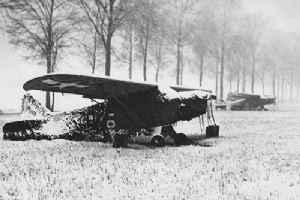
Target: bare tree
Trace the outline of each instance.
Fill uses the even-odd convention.
[[[281,77],[281,102],[284,102],[285,96],[285,78],[283,74]]]
[[[255,82],[256,66],[257,52],[259,47],[260,39],[261,39],[262,27],[261,16],[255,15],[246,15],[244,19],[245,27],[247,27],[245,34],[243,35],[245,40],[248,42],[249,54],[250,57],[252,62],[251,67],[251,92],[254,93],[255,89]]]
[[[189,15],[193,9],[193,7],[197,2],[198,1],[190,0],[169,0],[169,5],[165,12],[170,13],[167,17],[169,22],[169,30],[170,28],[169,36],[172,43],[176,45],[176,84],[180,85],[182,77],[181,71],[182,72],[183,72],[183,68],[182,67],[183,61],[180,60],[184,57],[182,49],[186,44],[189,40],[191,35],[190,26],[188,22]]]
[[[270,67],[271,64],[269,58],[268,60],[267,55],[262,55],[265,57],[261,58],[264,60],[260,62],[257,69],[258,75],[261,81],[262,87],[262,92],[264,96],[265,94],[265,83],[266,73],[269,71]]]
[[[136,44],[135,37],[136,39],[135,32],[135,20],[131,19],[132,20],[127,20],[121,28],[120,35],[122,39],[123,39],[121,48],[118,48],[121,50],[115,53],[118,55],[116,56],[118,60],[127,64],[128,64],[128,75],[129,79],[132,79],[133,73],[134,52],[134,48]]]
[[[220,56],[219,52],[218,43],[216,39],[214,41],[213,39],[209,47],[209,54],[208,54],[210,59],[214,60],[214,62],[215,66],[210,68],[210,71],[214,74],[215,80],[215,93],[217,96],[218,101],[219,99],[219,95],[218,97],[219,91],[219,84],[220,66]],[[215,35],[214,36],[215,38]]]
[[[281,47],[277,49],[277,52],[276,56],[280,62],[276,61],[276,62],[281,64],[278,70],[278,73],[282,76],[282,81],[281,90],[282,90],[281,97],[281,102],[285,99],[289,99],[290,102],[292,102],[294,93],[295,77],[297,71],[297,67],[300,63],[299,54],[300,45],[299,44],[300,38],[297,34],[291,33],[287,34],[280,35],[280,39],[277,39],[278,45]],[[289,83],[290,87],[288,92],[287,88],[286,88]],[[286,97],[289,92],[289,98]]]
[[[150,49],[150,54],[152,57],[156,66],[155,67],[155,81],[158,82],[159,74],[161,70],[165,64],[167,51],[168,51],[168,46],[167,41],[165,37],[165,31],[163,26],[159,26],[159,27],[157,30],[155,37],[151,42]]]
[[[300,87],[300,78],[299,73],[300,75],[300,70],[298,69],[297,68],[297,72],[296,75],[297,73],[296,80],[297,80],[296,83],[296,102],[299,103],[300,102],[300,98],[298,97],[300,97],[299,93]]]
[[[230,94],[232,91],[232,83],[235,79],[237,83],[236,90],[238,92],[239,92],[239,88],[240,72],[240,63],[241,65],[240,59],[239,48],[235,42],[231,42],[231,48],[228,50],[226,55],[227,59],[225,64],[226,64],[228,69],[227,72],[227,77],[229,81],[230,85]]]
[[[5,28],[3,27],[5,16],[5,10],[11,8],[9,2],[8,4],[8,0],[2,0],[4,1],[0,2],[0,30],[2,30]]]
[[[146,82],[147,78],[147,64],[149,57],[149,53],[151,43],[156,44],[157,40],[161,40],[161,35],[162,29],[160,25],[162,24],[163,18],[160,14],[159,11],[159,5],[164,5],[156,1],[150,1],[146,0],[148,1],[143,1],[143,5],[140,10],[138,14],[139,18],[139,20],[137,20],[137,34],[139,41],[138,50],[138,54],[142,61],[143,65],[143,78]],[[158,52],[154,53],[155,54]]]
[[[213,5],[216,9],[215,13],[218,15],[215,15],[216,26],[216,30],[215,34],[217,39],[218,49],[215,49],[219,52],[220,58],[220,99],[223,100],[224,96],[224,85],[225,63],[225,54],[229,47],[227,43],[228,41],[232,36],[232,26],[236,9],[239,6],[238,1],[232,0],[225,0],[221,2],[217,1],[213,1]]]
[[[155,81],[158,82],[159,73],[161,69],[164,59],[163,57],[164,55],[164,44],[163,40],[160,40],[160,41],[157,46],[155,52],[153,52],[153,56],[156,64]]]
[[[82,18],[79,16],[75,16],[73,19],[78,22],[81,22],[74,25],[76,30],[76,36],[74,48],[72,48],[73,54],[78,56],[82,58],[86,61],[87,65],[91,67],[91,73],[94,74],[96,70],[97,66],[103,64],[102,59],[103,61],[101,54],[104,52],[102,44],[99,41],[99,36],[96,31],[94,26],[91,25],[87,19]]]
[[[263,42],[260,43],[260,53],[267,59],[263,59],[264,62],[268,67],[271,73],[272,79],[272,95],[277,97],[279,101],[280,93],[280,83],[282,79],[282,75],[281,72],[283,68],[282,66],[285,66],[285,63],[284,58],[286,54],[286,47],[285,49],[286,43],[285,38],[283,34],[277,31],[271,29],[268,31],[268,35],[264,35]],[[277,86],[276,84],[277,81]],[[277,92],[276,90],[277,87]]]
[[[8,5],[6,11],[7,22],[6,31],[10,37],[10,43],[18,47],[22,47],[26,49],[28,53],[25,57],[28,59],[38,60],[40,64],[46,64],[48,74],[54,72],[57,60],[64,49],[70,46],[72,29],[72,21],[71,19],[74,15],[72,8],[66,0],[46,0],[42,1],[24,0],[23,1],[7,0]],[[54,106],[54,94],[52,98],[52,107],[50,101],[50,93],[46,92],[46,107],[53,110]]]
[[[205,59],[209,51],[211,43],[212,38],[213,39],[212,35],[213,23],[207,13],[202,10],[201,10],[196,14],[199,16],[196,20],[194,27],[194,29],[192,41],[192,48],[196,58],[196,65],[199,69],[199,86],[201,87],[202,85],[205,68],[204,70],[205,60]]]
[[[132,1],[112,0],[96,0],[92,1],[84,0],[74,0],[75,4],[82,10],[85,16],[90,22],[95,29],[100,38],[105,50],[105,75],[109,76],[111,71],[111,54],[112,38],[116,31],[133,11],[138,7],[139,3],[133,0]]]
[[[151,35],[151,33],[153,29],[153,24],[154,20],[153,15],[149,14],[153,11],[152,3],[146,2],[145,3],[143,6],[143,11],[140,16],[140,19],[138,23],[138,28],[139,48],[139,52],[141,55],[142,60],[143,64],[143,80],[146,81],[147,81],[147,69],[148,51],[149,43]]]

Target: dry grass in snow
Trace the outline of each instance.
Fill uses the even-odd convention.
[[[133,145],[129,148],[123,148],[119,153],[108,144],[83,142],[73,142],[64,140],[44,141],[28,141],[20,142],[0,140],[0,199],[133,199],[252,199],[300,199],[300,107],[276,106],[273,110],[265,112],[259,111],[248,111],[232,112],[220,111],[215,113],[217,121],[221,128],[220,133],[221,137],[216,139],[203,139],[196,142],[200,144],[179,147],[169,146],[162,148],[156,148],[140,145]],[[198,120],[179,125],[186,133],[195,134],[199,128]]]

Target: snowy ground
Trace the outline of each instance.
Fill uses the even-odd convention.
[[[119,153],[108,144],[83,142],[73,142],[64,140],[44,141],[33,141],[17,142],[0,140],[0,199],[114,199],[252,199],[300,199],[300,106],[286,106],[272,106],[270,111],[239,111],[233,112],[219,111],[215,113],[217,121],[221,128],[220,133],[221,137],[217,139],[203,139],[198,141],[198,145],[193,145],[177,147],[171,146],[160,148],[138,145],[134,145],[129,148],[123,149]],[[198,121],[194,120],[190,123],[178,124],[186,133],[195,134],[199,129]],[[0,119],[0,128],[3,124],[3,120],[9,120],[10,116]]]

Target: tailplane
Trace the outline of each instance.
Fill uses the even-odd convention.
[[[29,114],[33,116],[40,117],[44,117],[48,116],[51,112],[50,110],[45,107],[37,100],[33,98],[33,97],[30,93],[26,93],[28,94],[25,94],[22,100],[22,108],[21,113],[27,115],[25,114]]]

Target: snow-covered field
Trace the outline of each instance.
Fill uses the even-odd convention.
[[[169,146],[160,148],[138,145],[133,145],[129,148],[123,148],[119,153],[108,144],[92,142],[73,142],[64,140],[44,141],[29,141],[17,142],[0,140],[0,199],[133,199],[257,199],[300,199],[300,106],[286,106],[272,106],[270,111],[247,111],[233,112],[219,111],[215,113],[217,121],[221,128],[220,133],[221,137],[216,139],[203,139],[198,141],[198,145],[180,146],[181,147]],[[187,133],[194,134],[199,130],[198,120],[188,123],[177,125]],[[10,116],[0,119],[0,128],[3,124],[3,120],[9,120]]]

